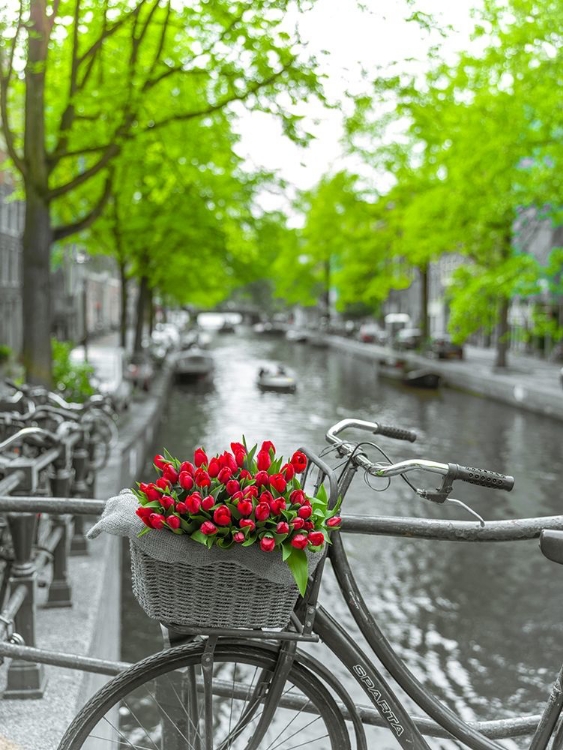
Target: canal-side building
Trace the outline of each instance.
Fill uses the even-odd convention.
[[[23,333],[22,304],[22,239],[25,207],[23,202],[13,199],[13,189],[6,174],[0,173],[0,344],[9,346],[16,358],[21,352]]]

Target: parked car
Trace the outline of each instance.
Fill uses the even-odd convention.
[[[385,332],[381,330],[377,324],[373,323],[365,323],[360,326],[358,333],[358,340],[365,343],[385,343],[383,339]]]
[[[94,367],[94,375],[91,379],[92,384],[100,394],[110,397],[116,411],[121,411],[128,408],[131,400],[133,387],[127,376],[128,358],[126,351],[119,347],[89,347],[87,353],[87,361]],[[85,362],[84,347],[79,347],[71,351],[70,357],[72,362]]]
[[[463,359],[464,355],[463,345],[453,343],[450,336],[447,334],[442,334],[432,338],[429,347],[430,352],[439,359]]]
[[[417,328],[405,328],[398,331],[395,337],[394,343],[396,348],[402,350],[416,349],[422,344],[422,331]]]
[[[149,391],[154,378],[155,370],[151,356],[148,350],[132,354],[127,370],[127,377],[135,388],[140,388],[145,391]]]

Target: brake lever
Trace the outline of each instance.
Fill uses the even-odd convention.
[[[476,517],[479,522],[481,527],[485,527],[485,522],[483,518],[475,511],[467,505],[461,501],[453,498],[448,498],[447,502],[453,503],[462,507],[472,515]]]

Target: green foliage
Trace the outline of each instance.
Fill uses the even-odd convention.
[[[70,360],[70,353],[73,347],[72,343],[60,341],[53,338],[51,342],[53,359],[53,379],[56,389],[60,391],[66,399],[75,402],[83,402],[96,392],[89,380],[94,372],[94,368],[87,362],[75,363]]]
[[[538,265],[535,259],[527,255],[511,256],[502,264],[496,264],[489,268],[475,263],[458,267],[453,273],[451,285],[448,289],[450,301],[450,316],[449,327],[454,341],[461,343],[470,335],[480,330],[492,333],[497,323],[496,313],[502,301],[512,299],[515,295],[526,296],[539,293],[540,289],[538,282]]]
[[[12,349],[8,345],[0,344],[0,365],[4,364],[9,361],[12,355]]]

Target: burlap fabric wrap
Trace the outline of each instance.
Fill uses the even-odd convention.
[[[119,495],[108,500],[101,518],[88,532],[88,537],[93,539],[103,532],[130,538],[133,592],[141,606],[149,616],[169,625],[208,627],[283,627],[288,621],[298,596],[298,591],[288,566],[282,562],[280,552],[264,553],[257,544],[247,547],[233,546],[226,551],[215,546],[209,549],[185,535],[155,530],[139,537],[139,533],[145,526],[135,513],[139,502],[129,490],[122,490]],[[308,553],[309,573],[313,572],[323,555],[319,553]]]

